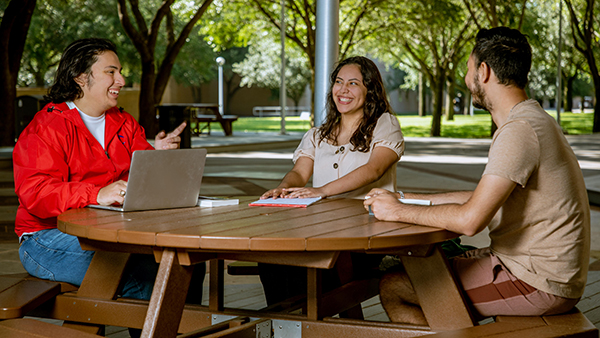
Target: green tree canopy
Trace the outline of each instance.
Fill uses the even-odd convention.
[[[244,61],[237,63],[233,65],[233,70],[242,76],[241,85],[249,87],[256,86],[272,89],[278,97],[281,78],[281,74],[280,70],[281,66],[281,42],[275,41],[265,32],[264,37],[260,36],[250,45],[248,53]],[[285,53],[286,63],[285,75],[286,83],[286,93],[297,105],[311,79],[310,69],[308,63],[304,54],[292,46],[287,46]]]

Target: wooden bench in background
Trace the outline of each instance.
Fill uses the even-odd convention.
[[[233,130],[232,123],[238,119],[238,117],[234,115],[212,115],[198,114],[196,115],[192,114],[191,121],[197,123],[192,128],[192,134],[198,136],[202,134],[204,130],[207,130],[208,135],[210,135],[211,129],[210,124],[215,122],[219,122],[223,129],[226,136],[232,136]]]
[[[178,126],[181,122],[186,121],[190,124],[189,129],[184,130],[184,133],[188,132],[199,136],[207,127],[210,134],[210,124],[214,122],[219,122],[226,136],[231,136],[233,132],[232,123],[239,118],[235,115],[221,115],[218,104],[204,103],[173,103],[168,104],[157,105],[159,120],[159,125],[160,129],[169,131]],[[207,125],[202,126],[203,123]]]

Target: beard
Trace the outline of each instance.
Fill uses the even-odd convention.
[[[486,93],[482,88],[478,79],[478,76],[475,76],[472,88],[468,88],[471,92],[472,96],[472,103],[475,108],[482,109],[487,111],[491,111],[492,105],[487,99]]]

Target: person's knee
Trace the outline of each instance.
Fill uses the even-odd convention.
[[[380,281],[380,296],[381,302],[389,317],[392,322],[406,323],[420,325],[426,325],[427,323],[422,311],[418,305],[418,300],[408,276],[404,271],[385,274]]]
[[[19,249],[20,260],[27,272],[36,277],[50,280],[70,283],[76,285],[80,285],[92,259],[94,252],[82,250],[76,237],[62,233],[56,229],[48,229],[39,231],[27,237],[22,243]]]
[[[405,288],[404,284],[406,283],[407,278],[405,278],[405,273],[401,272],[394,272],[383,275],[380,281],[379,285],[381,293],[392,293],[397,294],[399,288]]]
[[[413,304],[419,304],[418,299],[406,272],[395,272],[393,273],[385,274],[380,281],[380,295],[382,302],[387,301],[401,301]]]
[[[122,297],[145,300],[149,300],[151,296],[155,280],[158,270],[158,263],[154,260],[154,256],[150,255],[138,255],[134,254],[129,258],[122,283]]]

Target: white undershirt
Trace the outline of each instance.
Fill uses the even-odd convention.
[[[87,115],[83,112],[71,101],[67,101],[66,103],[70,109],[78,108],[77,109],[85,125],[91,133],[96,139],[104,149],[105,147],[104,143],[105,129],[105,113],[98,117],[94,117]]]

